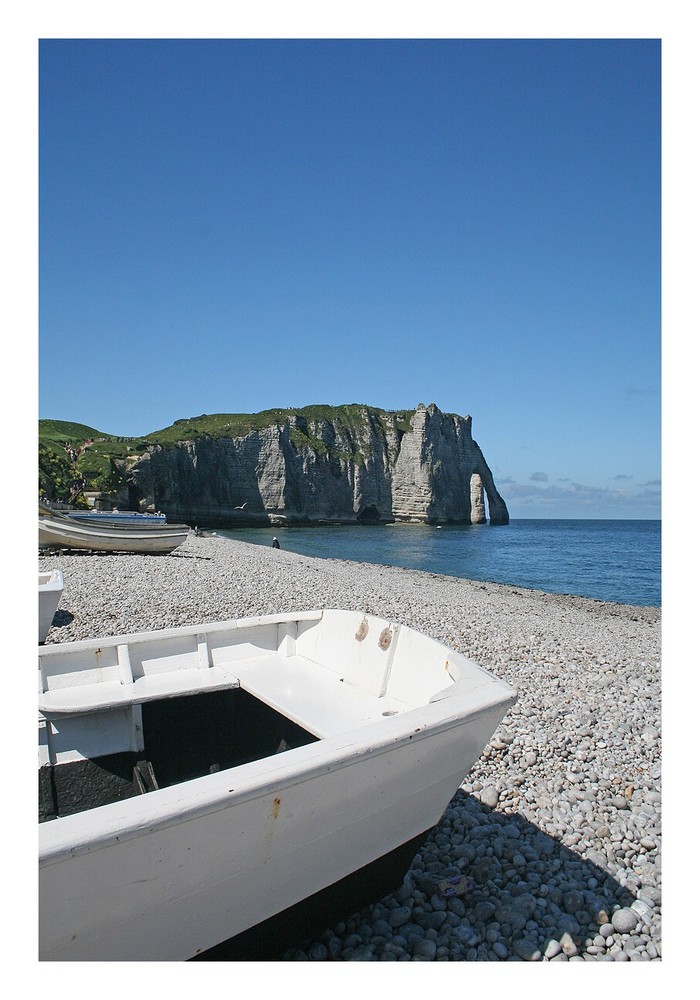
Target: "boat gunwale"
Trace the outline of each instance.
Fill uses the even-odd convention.
[[[171,639],[180,636],[202,635],[211,632],[216,632],[290,622],[321,620],[326,609],[315,609],[306,611],[298,611],[220,620],[209,623],[202,623],[134,633],[129,633],[57,643],[39,647],[38,653],[40,657],[69,653],[72,649],[78,652],[102,647]]]
[[[190,530],[189,525],[167,524],[148,527],[140,527],[120,524],[110,525],[103,523],[85,526],[79,520],[68,524],[61,522],[57,525],[52,524],[52,518],[41,518],[38,525],[43,532],[61,534],[80,539],[92,537],[107,538],[115,537],[119,539],[169,539],[182,536],[186,537]]]

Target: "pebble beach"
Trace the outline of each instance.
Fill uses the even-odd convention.
[[[334,607],[360,610],[409,625],[476,659],[483,667],[515,687],[519,696],[417,856],[399,889],[286,953],[284,961],[657,962],[661,957],[661,613],[658,608],[620,605],[367,563],[315,558],[215,536],[190,536],[179,549],[167,556],[46,553],[39,556],[39,570],[63,569],[65,588],[47,644],[271,613]],[[446,898],[438,889],[441,879],[462,875],[463,892]]]

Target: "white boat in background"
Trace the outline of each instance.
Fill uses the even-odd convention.
[[[114,510],[110,511],[96,510],[79,510],[75,509],[62,512],[72,519],[91,523],[122,524],[129,526],[146,527],[161,526],[167,523],[166,515],[161,513],[151,513]]]
[[[57,570],[46,572],[39,572],[38,586],[39,590],[38,613],[38,640],[40,644],[44,642],[46,638],[61,599],[64,587],[64,579],[62,571]]]
[[[46,646],[39,649],[40,905],[40,958],[44,960],[161,960],[265,958],[271,945],[279,951],[397,888],[424,838],[436,823],[516,696],[513,689],[458,653],[408,627],[357,612],[317,610]]]
[[[103,523],[97,520],[86,519],[82,521],[52,510],[39,504],[39,548],[64,548],[98,552],[127,552],[151,554],[165,554],[171,552],[185,541],[189,532],[189,525],[155,525],[147,526]]]

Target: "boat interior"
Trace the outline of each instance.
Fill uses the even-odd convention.
[[[314,742],[317,738],[240,688],[153,701],[140,706],[140,726],[143,737],[137,749],[128,748],[86,757],[80,751],[81,747],[90,752],[79,736],[81,728],[89,734],[75,717],[68,725],[71,738],[69,742],[78,752],[78,758],[60,761],[63,742],[60,738],[66,722],[52,721],[44,724],[55,731],[52,736],[45,734],[58,754],[59,762],[46,761],[39,769],[39,822],[91,809],[257,760]],[[116,737],[125,713],[121,710],[122,719],[110,717],[110,713],[98,713]],[[128,719],[128,726],[131,730],[133,719]]]
[[[46,821],[257,760],[402,713],[425,703],[460,677],[457,654],[412,630],[355,612],[321,611],[238,621],[39,648],[40,821]],[[477,667],[477,684],[487,676]]]

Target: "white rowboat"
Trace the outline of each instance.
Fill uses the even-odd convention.
[[[38,587],[39,595],[38,618],[38,640],[40,644],[44,642],[60,602],[64,587],[64,579],[62,571],[58,570],[47,572],[39,572]]]
[[[40,899],[40,957],[45,960],[184,960],[196,957],[255,958],[256,932],[281,948],[285,931],[316,932],[397,888],[424,838],[435,825],[516,696],[512,688],[460,654],[406,626],[350,611],[320,610],[247,619],[41,647],[39,651]]]
[[[185,541],[189,532],[189,526],[161,524],[144,526],[125,524],[108,524],[88,519],[80,520],[39,506],[39,548],[64,548],[98,552],[126,552],[164,554],[171,552]]]

